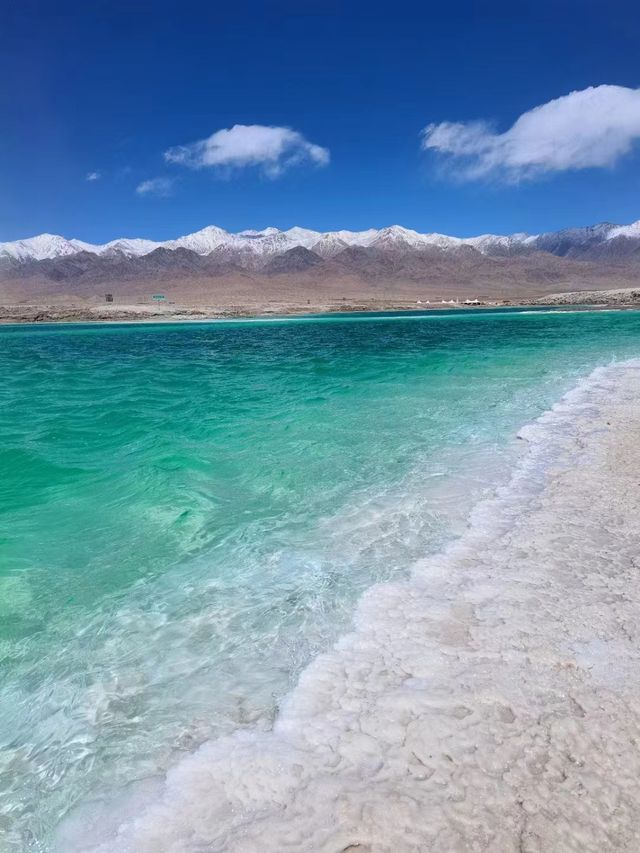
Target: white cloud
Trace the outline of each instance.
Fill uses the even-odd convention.
[[[611,85],[600,85],[571,93],[541,105],[521,115],[509,130],[497,134],[487,122],[444,122],[427,126],[422,132],[422,148],[448,155],[455,165],[458,176],[464,179],[497,177],[510,181],[534,178],[546,173],[589,168],[613,166],[621,157],[630,152],[635,142],[640,140],[640,90]]]
[[[86,181],[91,182],[98,181],[101,177],[101,173],[98,171],[92,171],[86,174]]]
[[[231,128],[218,130],[206,139],[185,145],[173,147],[165,152],[165,161],[183,165],[196,169],[208,167],[223,169],[238,169],[248,167],[259,167],[268,177],[277,177],[290,167],[307,162],[317,166],[327,165],[330,158],[328,149],[311,143],[300,133],[289,128],[257,125],[235,125]]]
[[[159,177],[141,182],[136,188],[136,194],[146,196],[167,197],[171,195],[173,190],[173,179]]]

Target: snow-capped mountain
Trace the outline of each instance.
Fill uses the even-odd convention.
[[[611,240],[619,237],[623,237],[633,239],[640,239],[640,220],[639,220],[629,225],[617,226],[611,227],[606,236],[606,239]]]
[[[535,246],[538,236],[524,233],[515,233],[515,234],[504,236],[487,234],[464,240],[464,244],[473,248],[485,255],[495,255],[512,254],[519,251],[525,250],[529,247]]]
[[[93,253],[106,255],[111,254],[121,254],[129,257],[138,256],[142,256],[151,252],[163,245],[163,244],[153,241],[139,238],[128,239],[124,238],[111,241],[103,246],[94,246],[85,250]]]
[[[0,243],[0,257],[4,255],[18,261],[39,260],[49,259],[78,253],[84,251],[96,253],[101,247],[73,239],[69,240],[57,235],[42,234],[34,237],[7,243]]]
[[[101,245],[97,245],[53,235],[44,235],[14,242],[0,243],[0,256],[16,261],[41,260],[85,252],[100,255],[119,253],[128,257],[141,257],[159,248],[173,249],[184,248],[201,255],[208,255],[222,248],[266,258],[299,246],[311,250],[328,259],[349,246],[372,247],[383,249],[396,248],[425,249],[432,247],[446,250],[458,248],[470,241],[438,234],[423,234],[396,225],[378,230],[321,232],[295,226],[285,231],[270,227],[260,231],[247,230],[237,233],[230,233],[216,226],[208,226],[200,231],[171,240],[160,242],[150,240],[120,238]]]
[[[488,234],[469,238],[461,238],[435,233],[421,233],[396,225],[384,228],[361,231],[340,230],[331,232],[320,232],[299,227],[282,230],[271,227],[259,231],[251,230],[232,233],[216,226],[209,226],[197,232],[167,241],[155,241],[138,238],[121,238],[99,245],[48,234],[11,242],[0,243],[0,261],[15,263],[49,260],[85,253],[108,257],[141,258],[159,249],[173,250],[185,249],[201,256],[215,255],[220,258],[232,259],[240,264],[256,268],[266,264],[274,257],[295,248],[303,248],[328,261],[350,247],[363,247],[381,251],[456,252],[462,249],[473,249],[482,255],[498,257],[516,255],[533,251],[543,251],[562,256],[577,257],[599,256],[606,252],[611,256],[613,246],[620,246],[625,255],[636,249],[636,241],[640,241],[640,220],[630,225],[616,225],[608,223],[535,235],[520,233],[505,236]]]

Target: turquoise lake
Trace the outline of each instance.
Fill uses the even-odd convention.
[[[473,504],[507,477],[522,442],[515,440],[519,427],[540,415],[594,367],[640,354],[640,312],[458,311],[415,315],[353,315],[193,324],[0,326],[0,851],[51,851],[58,822],[75,806],[88,800],[113,797],[135,781],[156,778],[202,742],[243,727],[267,727],[304,666],[348,629],[356,600],[369,585],[408,573],[413,563],[461,533]]]

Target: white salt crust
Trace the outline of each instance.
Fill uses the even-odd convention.
[[[374,587],[360,600],[354,631],[309,666],[284,704],[272,732],[241,733],[207,743],[160,779],[125,792],[119,802],[82,808],[61,827],[57,849],[63,853],[242,853],[265,851],[388,853],[431,850],[440,853],[546,853],[640,851],[640,360],[601,368],[520,435],[529,443],[509,485],[474,510],[467,533],[444,552],[415,566],[410,580]]]

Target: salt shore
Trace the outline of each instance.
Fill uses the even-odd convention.
[[[416,564],[410,580],[373,587],[360,602],[353,632],[307,668],[269,733],[242,733],[206,744],[162,779],[131,788],[118,802],[86,807],[70,817],[60,830],[57,848],[65,853],[178,853],[284,851],[400,853],[406,851],[521,853],[639,851],[640,840],[640,360],[601,368],[520,435],[528,443],[510,484],[474,511],[467,533],[443,553]]]

